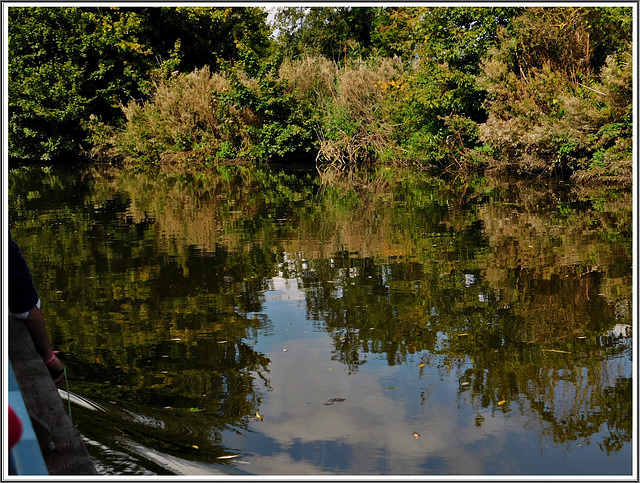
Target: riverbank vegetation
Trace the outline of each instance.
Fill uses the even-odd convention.
[[[10,7],[9,12],[9,148],[11,157],[29,162],[81,155],[139,166],[173,163],[191,167],[268,161],[354,167],[364,164],[407,165],[453,171],[492,171],[630,184],[632,180],[632,7],[278,7],[274,20],[267,23],[267,11],[258,7],[162,7],[62,8]]]

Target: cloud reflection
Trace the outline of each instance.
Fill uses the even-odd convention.
[[[252,461],[250,472],[260,474],[320,474],[328,468],[335,473],[370,474],[482,474],[484,453],[470,450],[469,444],[491,436],[494,452],[501,446],[499,440],[506,423],[503,419],[486,415],[483,431],[475,427],[475,413],[461,419],[461,411],[453,404],[440,404],[424,407],[417,414],[407,409],[407,403],[397,401],[382,387],[381,377],[394,373],[398,368],[382,367],[374,374],[363,371],[350,375],[340,364],[327,359],[331,342],[325,338],[290,340],[288,352],[275,351],[269,353],[272,390],[261,406],[263,421],[253,424],[252,429],[270,439],[281,449],[280,453]],[[344,402],[327,405],[322,404],[332,398],[345,398]],[[451,391],[446,385],[440,384],[436,390]],[[455,401],[455,390],[448,395]],[[420,433],[418,439],[413,436],[414,432]],[[419,393],[417,382],[414,390]]]

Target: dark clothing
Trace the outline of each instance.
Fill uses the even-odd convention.
[[[13,241],[9,231],[9,255],[8,253],[9,277],[8,283],[9,289],[9,311],[16,314],[24,313],[32,309],[36,304],[39,298],[38,294],[33,283],[31,272],[24,259],[17,244]]]

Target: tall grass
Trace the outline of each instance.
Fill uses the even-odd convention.
[[[403,70],[401,62],[397,59],[384,58],[376,61],[367,61],[359,60],[348,63],[336,73],[334,90],[322,100],[318,114],[318,136],[320,140],[318,158],[325,161],[351,165],[361,162],[366,162],[384,157],[390,152],[398,149],[393,140],[393,126],[390,107],[392,86],[397,86]]]
[[[234,157],[249,141],[247,127],[256,123],[256,118],[249,109],[239,107],[221,100],[221,96],[232,88],[230,82],[224,75],[210,72],[208,66],[186,74],[176,74],[158,83],[150,100],[143,104],[133,100],[122,106],[126,119],[125,126],[111,137],[111,152],[130,161],[147,161],[156,162],[171,161],[187,156],[202,158],[223,157]]]

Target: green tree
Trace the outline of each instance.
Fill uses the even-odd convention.
[[[275,27],[279,30],[278,40],[282,49],[288,55],[295,58],[307,55],[320,55],[339,63],[347,57],[360,56],[366,57],[372,46],[372,30],[378,10],[370,7],[284,7],[277,10]]]
[[[410,86],[405,101],[399,104],[398,120],[402,127],[398,131],[399,141],[418,157],[427,163],[447,165],[456,160],[456,152],[461,145],[473,147],[477,144],[477,124],[486,121],[486,113],[483,107],[486,91],[477,85],[475,79],[480,71],[482,58],[497,39],[497,27],[508,25],[512,18],[520,14],[521,8],[505,8],[461,7],[449,8],[436,7],[407,10],[396,10],[388,12],[389,28],[382,31],[392,31],[391,26],[411,26],[414,33],[400,44],[394,47],[395,51],[411,54],[410,62],[415,64],[416,73],[406,74]]]
[[[141,21],[135,14],[114,8],[105,12],[101,9],[22,7],[10,7],[9,12],[9,111],[10,121],[9,154],[17,158],[46,159],[79,152],[84,136],[80,122],[91,114],[108,117],[113,116],[120,100],[140,95],[139,86],[141,71],[150,66],[150,50],[138,42]]]
[[[375,17],[371,35],[373,44],[381,56],[387,56],[391,57],[397,55],[406,63],[411,63],[415,58],[418,45],[423,36],[421,29],[420,14],[421,7],[386,7],[378,9],[378,13]]]
[[[269,37],[271,31],[266,22],[267,12],[260,7],[222,7],[218,8],[204,7],[158,7],[135,9],[143,19],[146,43],[151,46],[158,57],[164,60],[173,49],[178,40],[180,44],[179,54],[180,62],[179,68],[181,72],[189,72],[207,65],[213,72],[217,72],[225,65],[239,58],[242,51],[248,49],[255,52],[260,58],[265,55],[270,42]]]
[[[12,157],[27,159],[49,159],[79,153],[89,147],[86,141],[88,120],[92,119],[114,125],[123,119],[121,105],[132,99],[145,99],[152,90],[151,81],[159,75],[166,76],[176,67],[189,70],[209,64],[217,68],[238,58],[247,49],[261,54],[268,46],[269,29],[266,24],[266,13],[262,8],[147,7],[143,8],[103,7],[80,8],[76,7],[10,7],[9,12],[9,105],[10,125],[9,150]]]

